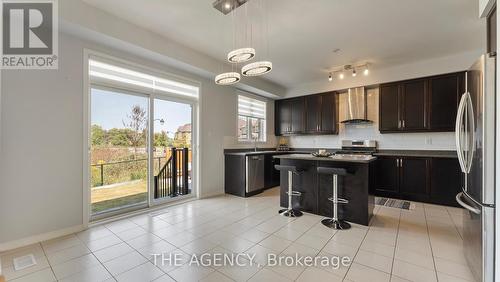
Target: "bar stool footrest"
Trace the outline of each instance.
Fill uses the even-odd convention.
[[[287,195],[296,196],[301,196],[302,194],[301,192],[295,191],[291,191],[291,193],[287,191],[286,193]]]
[[[350,202],[346,199],[340,198],[339,197],[335,203],[340,204],[347,204]],[[333,197],[328,198],[329,201],[334,202],[334,201]]]

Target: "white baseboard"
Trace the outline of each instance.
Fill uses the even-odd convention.
[[[45,233],[27,237],[4,243],[0,243],[0,253],[6,251],[26,246],[34,244],[40,242],[71,234],[84,230],[84,225],[78,225],[71,227],[62,229]]]
[[[213,197],[220,196],[225,194],[224,191],[215,191],[215,192],[203,194],[200,197],[200,199],[212,198]]]

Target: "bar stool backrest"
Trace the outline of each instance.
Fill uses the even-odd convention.
[[[347,174],[347,170],[343,168],[335,168],[323,167],[319,167],[318,166],[317,171],[319,174],[323,174],[336,175],[343,176]]]

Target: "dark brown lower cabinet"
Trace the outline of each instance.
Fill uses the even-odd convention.
[[[439,204],[455,206],[458,206],[455,197],[461,190],[462,184],[462,175],[459,163],[456,158],[434,158],[431,160],[430,179],[430,197],[434,203]]]
[[[403,157],[400,160],[400,194],[406,199],[425,202],[429,200],[429,189],[428,185],[429,173],[429,166],[430,158],[425,158]]]
[[[396,197],[399,193],[399,157],[378,157],[376,164],[376,190],[381,194],[390,197]]]
[[[264,156],[264,186],[267,188],[275,187],[280,185],[280,172],[273,167],[280,164],[280,159],[275,158],[274,159],[272,154],[267,154],[265,155]]]
[[[455,196],[461,190],[461,173],[457,158],[406,157],[394,156],[384,156],[378,158],[376,162],[376,176],[375,187],[373,192],[376,196],[387,197],[452,206],[458,206],[455,200]]]

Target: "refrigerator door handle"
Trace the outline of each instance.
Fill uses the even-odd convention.
[[[464,93],[461,98],[457,112],[456,126],[455,127],[456,148],[459,162],[462,172],[466,173],[466,169],[465,162],[462,149],[462,141],[461,130],[465,109],[465,105],[467,97],[466,93]]]
[[[472,139],[467,149],[467,154],[466,173],[470,173],[471,167],[473,162],[475,143],[475,116],[472,101],[472,99],[469,93],[467,93],[467,117],[468,133],[467,138],[469,138],[468,135],[470,134]]]
[[[464,194],[465,193],[461,192],[456,195],[456,200],[458,204],[464,208],[478,215],[482,214],[481,213],[481,210],[471,206],[467,204],[463,201],[462,202],[462,197]]]

